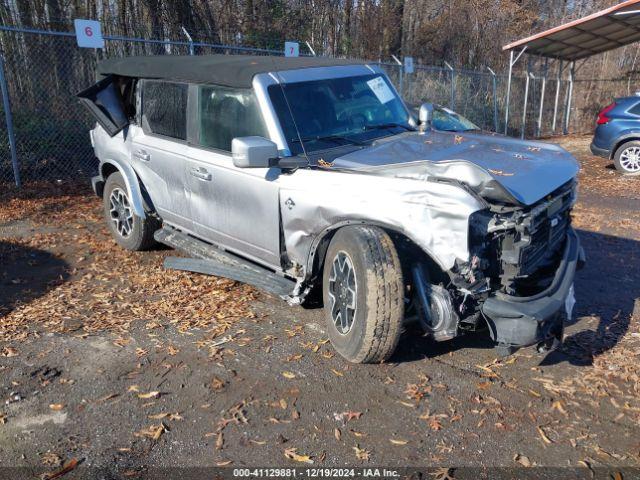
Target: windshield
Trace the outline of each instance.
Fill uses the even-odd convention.
[[[442,107],[434,106],[432,123],[433,128],[437,130],[460,132],[463,131],[476,130],[480,130],[480,128],[468,119],[457,113],[449,109]]]
[[[409,124],[409,114],[385,77],[379,74],[361,76],[326,79],[322,80],[270,86],[269,93],[292,155],[352,144],[357,145],[382,137],[413,129]]]

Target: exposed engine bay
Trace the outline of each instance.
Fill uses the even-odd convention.
[[[458,327],[462,330],[476,330],[481,324],[481,305],[489,296],[497,293],[512,297],[532,297],[550,287],[561,260],[571,222],[570,211],[576,200],[576,187],[574,181],[570,181],[542,200],[531,206],[491,205],[486,209],[474,213],[470,219],[469,247],[471,260],[467,262],[457,261],[455,266],[449,273],[450,278],[446,288],[433,284],[425,268],[417,267],[412,268],[412,280],[416,290],[414,299],[424,328],[437,340],[446,340],[454,337]]]

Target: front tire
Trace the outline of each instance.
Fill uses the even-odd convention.
[[[135,214],[132,207],[125,181],[119,172],[115,172],[108,177],[103,192],[103,207],[105,219],[112,235],[118,244],[127,250],[136,251],[148,250],[153,247],[156,243],[153,237],[154,232],[159,228],[159,221],[150,215],[143,219]]]
[[[404,287],[401,266],[397,252],[389,235],[380,228],[369,226],[348,226],[337,231],[330,244],[325,257],[323,277],[323,296],[326,321],[330,339],[334,347],[344,358],[355,363],[377,363],[388,359],[395,350],[401,333],[404,314]]]
[[[614,155],[614,164],[616,169],[624,175],[640,175],[640,141],[629,141],[620,146],[616,151]]]

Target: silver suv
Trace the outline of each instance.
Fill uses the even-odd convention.
[[[216,55],[135,57],[106,60],[98,66],[101,81],[78,95],[98,121],[90,136],[99,164],[99,175],[93,178],[94,191],[103,199],[105,219],[118,244],[130,250],[148,249],[158,240],[186,253],[186,257],[167,259],[166,266],[222,276],[259,286],[294,303],[324,304],[327,332],[336,350],[351,362],[379,362],[391,357],[407,319],[417,319],[436,342],[488,327],[491,338],[505,351],[534,344],[547,348],[557,344],[573,306],[573,277],[585,259],[569,215],[576,198],[577,161],[563,149],[552,144],[522,141],[472,130],[451,132],[432,128],[433,106],[424,103],[417,119],[413,117],[383,71],[377,65],[324,58],[284,58]]]

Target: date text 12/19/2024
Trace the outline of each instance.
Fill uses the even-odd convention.
[[[233,477],[238,478],[257,478],[261,477],[266,478],[371,478],[390,479],[399,477],[400,473],[395,470],[382,468],[252,468],[240,468],[233,470]]]

